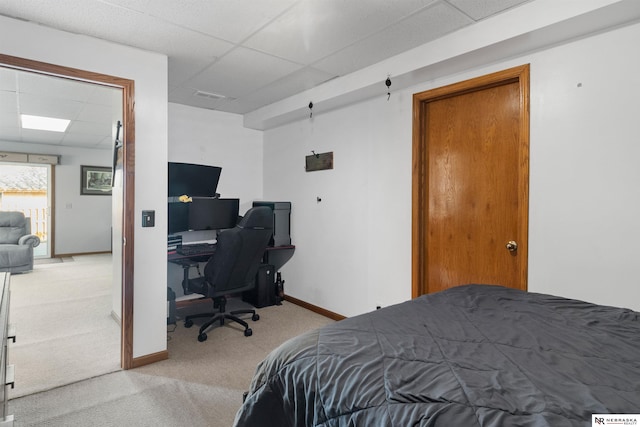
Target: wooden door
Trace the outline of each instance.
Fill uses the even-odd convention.
[[[414,95],[413,248],[413,296],[471,283],[497,284],[527,290],[528,204],[528,107],[529,69],[528,65]]]

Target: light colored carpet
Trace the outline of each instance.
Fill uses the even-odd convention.
[[[195,319],[195,325],[187,330],[179,319],[177,325],[168,325],[167,343],[170,359],[127,371],[117,371],[34,394],[13,398],[9,403],[9,413],[15,415],[15,427],[30,426],[137,426],[170,427],[187,425],[197,427],[230,427],[242,401],[242,395],[248,388],[257,364],[272,350],[288,339],[304,332],[334,322],[327,318],[285,301],[282,305],[258,309],[261,319],[256,322],[249,321],[254,334],[250,337],[245,337],[240,326],[231,323],[208,330],[208,340],[202,343],[197,341],[198,327],[205,319]],[[177,311],[180,319],[190,312],[199,312],[210,307],[210,302],[202,302]],[[247,305],[241,301],[231,300],[227,310]],[[14,361],[17,372],[25,362],[16,357]],[[90,361],[68,361],[73,366],[90,363]]]
[[[11,343],[8,350],[9,362],[15,365],[15,389],[9,389],[9,398],[22,396],[49,389],[120,369],[120,328],[111,316],[111,255],[78,256],[75,262],[69,262],[35,265],[33,272],[11,275],[11,293],[10,322],[16,326],[17,338],[15,344]]]
[[[127,426],[146,427],[211,426],[230,427],[234,418],[229,419],[228,412],[240,406],[237,393],[233,390],[142,374],[131,371],[121,371],[50,391],[10,401],[9,410],[15,417],[15,426],[59,426],[70,427]]]
[[[71,257],[56,257],[52,258],[38,258],[34,259],[34,265],[39,265],[56,263],[69,262],[73,262],[75,258]]]

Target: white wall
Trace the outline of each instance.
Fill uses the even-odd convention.
[[[350,315],[374,309],[378,305],[410,298],[411,180],[411,96],[395,92],[388,102],[385,92],[379,98],[323,114],[319,114],[310,119],[265,132],[265,183],[265,199],[292,201],[292,241],[296,246],[295,255],[282,269],[286,293],[300,299],[341,314]],[[305,172],[305,157],[313,151],[317,153],[333,151],[334,170]]]
[[[217,191],[224,198],[240,198],[240,215],[251,207],[253,201],[262,199],[263,177],[263,146],[262,131],[243,128],[241,115],[233,114],[169,103],[169,141],[168,160],[172,162],[180,162],[219,166],[222,170]],[[179,298],[183,292],[181,285],[182,268],[173,264],[168,264],[168,282]],[[184,241],[205,239],[204,233],[191,232],[183,237]],[[192,276],[196,275],[196,271],[190,271]]]
[[[640,24],[631,26],[557,48],[532,56],[531,111],[530,282],[529,288],[533,291],[561,294],[599,303],[627,307],[640,311],[640,274],[639,251],[634,244],[640,237],[640,195],[637,186],[640,181],[638,131],[640,76],[637,71],[640,66],[637,43],[640,38]]]
[[[168,159],[172,162],[182,162],[218,166],[222,169],[217,191],[224,198],[240,198],[240,213],[244,212],[251,207],[251,201],[262,198],[263,153],[262,132],[244,128],[242,124],[242,116],[240,115],[169,103],[169,140]]]
[[[104,166],[111,167],[111,152],[107,150],[88,149],[13,142],[9,141],[0,141],[1,150],[27,153],[50,154],[60,155],[60,163],[55,166],[55,186],[54,190],[55,218],[55,246],[54,251],[55,255],[75,254],[93,252],[103,252],[111,250],[111,196],[80,195],[80,165]]]
[[[392,93],[388,103],[384,91],[376,98],[265,131],[265,198],[293,201],[292,238],[297,247],[295,255],[282,270],[287,294],[335,312],[350,316],[411,298],[411,158],[412,94],[525,63],[531,63],[531,137],[529,290],[640,310],[640,265],[634,243],[640,236],[640,201],[637,188],[640,176],[636,121],[640,116],[638,67],[637,42],[640,38],[640,23],[568,44],[479,67]],[[334,151],[334,170],[305,173],[304,157],[312,152]]]
[[[157,262],[166,258],[166,210],[167,119],[167,60],[166,56],[138,50],[80,35],[62,32],[33,24],[0,16],[0,50],[5,54],[135,80],[135,133],[136,137],[135,190],[135,206],[133,212],[135,222],[134,239],[134,283],[133,356],[138,357],[166,350],[166,269],[157,269]],[[155,228],[141,228],[141,210],[155,210],[157,214]]]

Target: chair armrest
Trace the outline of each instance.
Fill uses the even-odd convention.
[[[20,245],[29,245],[33,247],[37,247],[40,243],[40,239],[39,237],[35,235],[29,234],[30,235],[25,235],[20,237],[18,241],[19,246]]]

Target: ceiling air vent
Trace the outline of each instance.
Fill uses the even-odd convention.
[[[200,97],[207,98],[215,100],[232,100],[236,98],[231,98],[224,95],[215,93],[198,90],[197,90],[194,95]]]

